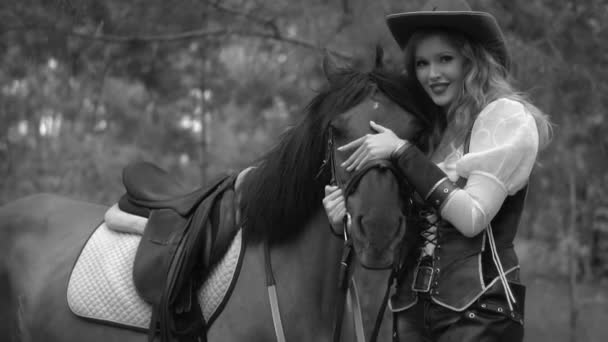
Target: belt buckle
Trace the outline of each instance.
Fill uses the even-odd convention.
[[[412,290],[416,292],[428,292],[430,289],[434,272],[434,268],[431,266],[423,266],[419,263],[416,268],[414,272],[414,278],[412,284]]]

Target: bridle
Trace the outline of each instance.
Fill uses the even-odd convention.
[[[342,324],[344,317],[344,311],[348,294],[351,294],[351,302],[355,310],[359,310],[358,298],[356,294],[356,288],[351,278],[352,274],[351,265],[353,250],[353,245],[348,228],[346,216],[343,221],[343,232],[337,232],[330,226],[330,232],[344,240],[337,287],[338,293],[337,301],[334,313],[334,318],[332,332],[332,342],[340,342]],[[393,173],[398,181],[401,190],[405,178],[390,160],[375,160],[367,163],[360,169],[352,173],[348,179],[341,179],[337,170],[334,154],[334,147],[335,143],[333,129],[329,125],[327,136],[327,147],[325,156],[316,178],[318,178],[330,167],[331,177],[330,184],[341,187],[346,203],[349,196],[355,192],[362,178],[373,169],[386,169]],[[286,342],[283,326],[281,319],[276,291],[276,285],[271,265],[268,243],[264,240],[264,254],[266,269],[266,284],[268,291],[276,337],[278,342]],[[386,291],[379,309],[369,341],[376,342],[388,300],[390,290],[396,278],[399,258],[395,258],[388,281]],[[358,342],[366,342],[363,333],[363,325],[359,311],[355,316],[355,334]]]
[[[404,178],[398,168],[389,160],[384,159],[371,161],[365,164],[359,169],[351,173],[349,178],[345,180],[340,178],[337,169],[334,153],[334,148],[335,142],[334,138],[333,127],[329,126],[328,133],[326,156],[321,167],[320,173],[329,164],[331,172],[330,184],[338,186],[342,190],[346,206],[348,199],[356,190],[362,178],[369,172],[375,169],[387,170],[393,173],[401,188]],[[352,274],[350,268],[351,263],[353,246],[352,241],[349,237],[347,217],[343,218],[343,230],[341,235],[335,232],[330,224],[330,229],[334,235],[343,236],[344,240],[342,258],[340,264],[340,271],[338,283],[339,294],[337,302],[333,325],[332,340],[336,342],[340,341],[342,323],[346,298],[349,292],[349,287],[353,284],[349,280]],[[369,340],[371,342],[375,342],[377,338],[388,299],[391,287],[395,279],[399,259],[395,258],[385,294],[375,321],[375,325]],[[357,337],[357,342],[365,342],[364,336],[359,336],[358,331],[364,329],[356,327],[358,323],[355,318],[355,330]],[[354,293],[354,289],[350,288],[351,297]],[[351,302],[356,302],[356,299],[352,299]]]

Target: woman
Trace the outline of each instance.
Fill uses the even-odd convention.
[[[528,180],[539,150],[546,146],[550,137],[550,125],[546,116],[512,88],[509,79],[509,56],[503,35],[494,17],[484,12],[473,12],[465,1],[430,1],[421,11],[388,15],[387,22],[393,35],[404,51],[407,70],[445,115],[443,123],[438,123],[443,133],[439,145],[427,155],[386,128],[370,121],[370,127],[376,132],[342,146],[340,150],[353,153],[341,166],[352,172],[373,159],[393,159],[419,196],[416,209],[421,217],[416,252],[405,260],[390,307],[395,314],[396,339],[403,341],[521,341],[523,337],[524,286],[519,283],[519,264],[513,245],[526,194]],[[340,225],[347,210],[341,190],[328,185],[324,202],[331,224]]]

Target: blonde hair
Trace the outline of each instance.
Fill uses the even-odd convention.
[[[535,120],[539,136],[539,151],[547,146],[551,139],[552,132],[551,125],[547,115],[529,101],[526,95],[514,89],[510,74],[484,46],[471,41],[464,34],[438,29],[432,30],[422,30],[414,33],[405,49],[405,64],[408,74],[413,77],[416,75],[415,68],[415,48],[421,40],[431,35],[441,35],[454,45],[465,59],[465,75],[460,92],[447,110],[446,115],[447,123],[456,127],[455,140],[463,140],[471,128],[475,120],[484,107],[493,101],[502,98],[507,98],[522,103]]]

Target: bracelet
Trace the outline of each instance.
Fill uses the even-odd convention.
[[[390,158],[394,160],[398,158],[410,145],[410,143],[406,140],[400,140],[399,144],[395,147],[395,149],[391,152],[390,157]]]

